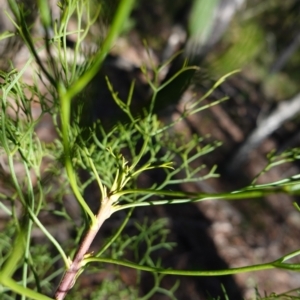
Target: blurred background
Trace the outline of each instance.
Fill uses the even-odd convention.
[[[184,53],[173,62],[163,81],[171,77],[182,64],[183,59],[187,58],[189,64],[200,66],[199,70],[177,81],[159,95],[160,102],[164,102],[168,109],[162,108],[161,116],[167,120],[173,113],[173,119],[182,111],[185,100],[195,93],[200,97],[223,75],[238,69],[240,72],[228,78],[213,94],[206,103],[229,95],[229,100],[193,116],[178,129],[188,134],[197,133],[203,136],[208,134],[211,140],[222,141],[222,146],[212,153],[200,159],[199,163],[204,163],[208,166],[218,164],[221,175],[220,179],[212,179],[189,186],[181,186],[184,190],[214,192],[229,191],[250,184],[253,179],[267,164],[266,155],[273,150],[279,153],[292,147],[299,147],[299,77],[300,41],[299,28],[300,1],[247,1],[223,0],[205,1],[139,1],[132,17],[133,29],[129,35],[129,49],[135,48],[134,53],[143,53],[137,42],[145,39],[156,60],[161,63],[179,49]],[[167,207],[163,208],[165,214],[171,218],[178,245],[177,261],[184,260],[187,267],[218,268],[246,265],[275,259],[279,255],[288,251],[297,249],[300,221],[299,214],[293,209],[292,202],[296,200],[284,195],[276,195],[260,200],[251,200],[234,203],[217,202],[197,204],[198,212],[191,207]],[[272,271],[238,275],[233,278],[198,279],[184,279],[183,283],[188,291],[197,291],[195,296],[188,296],[190,292],[180,294],[178,299],[207,299],[207,291],[213,296],[220,295],[220,282],[225,286],[230,299],[238,299],[242,296],[248,299],[255,298],[255,287],[261,295],[272,292],[279,293],[298,287],[299,274],[276,270]],[[259,178],[258,183],[274,181],[299,173],[299,166],[296,162],[273,169]],[[186,236],[186,231],[191,233],[190,238]]]
[[[203,96],[219,78],[235,70],[240,70],[228,78],[203,104],[228,96],[228,100],[190,117],[174,129],[190,137],[195,133],[206,137],[206,143],[221,141],[222,145],[209,155],[200,158],[195,165],[205,164],[208,170],[214,165],[219,165],[217,171],[222,176],[193,184],[181,185],[177,188],[189,191],[218,192],[231,191],[250,184],[253,179],[267,164],[267,154],[274,149],[279,154],[287,149],[300,146],[299,125],[300,98],[299,91],[300,70],[300,2],[296,0],[193,0],[138,0],[130,19],[124,26],[124,31],[88,90],[89,99],[86,122],[100,118],[107,127],[122,119],[122,115],[114,104],[106,85],[105,76],[109,77],[116,91],[126,99],[131,80],[136,80],[133,104],[137,116],[149,102],[151,91],[143,79],[140,68],[145,65],[151,70],[151,65],[160,66],[178,52],[182,51],[167,67],[160,80],[165,82],[180,70],[184,63],[200,67],[179,77],[158,94],[156,110],[163,122],[174,120],[182,111],[187,98]],[[244,200],[236,203],[219,201],[184,205],[141,209],[135,218],[141,220],[147,216],[151,221],[163,216],[168,219],[171,231],[169,239],[177,243],[177,247],[171,252],[161,254],[166,264],[179,269],[220,269],[261,263],[274,260],[286,253],[299,248],[300,216],[291,203],[298,200],[285,195],[273,195],[260,200]],[[179,299],[206,299],[219,296],[222,300],[222,284],[230,299],[255,299],[257,294],[281,293],[299,287],[300,274],[279,270],[271,270],[232,276],[201,278],[180,278],[181,284],[175,295]],[[118,1],[101,1],[103,11],[99,20],[87,37],[85,46],[91,49],[103,38]],[[27,57],[21,41],[16,37],[0,42],[1,69],[8,68],[7,61],[11,58],[17,67],[21,67]],[[299,173],[299,163],[291,162],[273,169],[258,178],[258,183],[276,181]],[[0,32],[14,29],[3,12],[8,6],[6,1],[0,1]],[[34,3],[25,1],[32,13],[28,15],[35,34],[41,34]],[[87,275],[81,281],[81,289],[95,288],[104,278]],[[140,286],[141,294],[146,293],[152,283],[150,274],[145,274]],[[42,125],[36,129],[41,138],[47,140],[53,132]],[[160,173],[150,173],[140,181],[151,183],[159,179]],[[125,284],[132,284],[132,275],[127,269],[120,271]],[[107,222],[103,237],[115,229],[113,218]],[[165,287],[172,286],[178,278],[166,277],[163,282]],[[55,2],[51,1],[54,18],[60,14]],[[156,296],[151,299],[170,299],[166,296]],[[70,35],[70,49],[73,41]],[[30,71],[26,78],[30,81]]]

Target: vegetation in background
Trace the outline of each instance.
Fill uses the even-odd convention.
[[[53,22],[47,1],[40,0],[38,6],[45,35],[42,39],[33,37],[26,19],[27,12],[20,3],[10,0],[16,30],[31,54],[22,70],[10,69],[1,71],[0,149],[0,170],[1,196],[0,209],[7,218],[1,226],[0,263],[0,292],[2,299],[15,299],[17,294],[23,299],[63,299],[68,293],[71,299],[80,299],[85,292],[76,286],[82,272],[88,270],[104,274],[103,284],[90,293],[92,298],[150,299],[156,292],[166,295],[171,299],[175,299],[175,292],[180,283],[167,290],[160,285],[165,275],[206,276],[225,275],[278,268],[294,271],[300,271],[300,264],[290,260],[299,256],[300,249],[290,252],[275,260],[255,265],[219,270],[173,270],[154,254],[164,250],[171,250],[175,245],[167,240],[168,228],[165,218],[150,223],[146,218],[142,223],[134,224],[135,230],[133,235],[124,234],[123,230],[130,222],[133,211],[143,206],[168,205],[206,201],[231,201],[260,198],[266,195],[281,193],[291,195],[300,195],[300,174],[267,184],[256,184],[255,180],[247,187],[227,193],[194,193],[175,190],[178,184],[198,181],[218,176],[215,166],[207,170],[205,166],[193,167],[193,162],[201,156],[208,155],[221,145],[217,142],[209,144],[204,137],[195,135],[188,141],[171,128],[189,116],[223,102],[227,97],[211,102],[203,102],[230,76],[234,76],[236,66],[231,58],[235,52],[227,51],[213,69],[214,75],[221,74],[203,97],[189,99],[181,115],[171,123],[165,124],[153,113],[157,94],[167,86],[171,86],[177,76],[196,67],[184,65],[170,80],[162,84],[159,79],[161,73],[174,57],[159,67],[152,63],[153,70],[142,68],[143,75],[152,92],[152,99],[136,117],[132,109],[132,97],[135,85],[131,85],[127,98],[122,100],[107,77],[107,84],[114,100],[128,120],[123,123],[116,121],[113,127],[107,130],[98,119],[91,127],[82,128],[82,113],[86,98],[85,89],[94,77],[128,21],[135,0],[121,0],[117,6],[106,35],[95,52],[82,48],[91,27],[97,20],[102,8],[91,9],[89,0],[59,2],[61,22]],[[113,235],[95,251],[90,252],[89,248],[102,224],[116,214],[122,214],[122,222]],[[72,240],[62,240],[45,225],[45,217],[53,218],[74,229],[75,234]],[[35,130],[45,116],[51,115],[57,137],[51,142],[44,142],[37,135]],[[280,164],[298,160],[300,156],[300,149],[292,149],[278,155],[270,154],[269,162],[261,174]],[[137,184],[141,176],[154,169],[161,169],[164,175],[162,180],[150,186],[142,188]],[[96,182],[99,192],[99,211],[95,214],[85,198],[85,191]],[[140,272],[150,272],[153,276],[153,288],[145,295],[139,296]],[[64,196],[74,194],[80,206],[80,215],[75,218],[65,204]],[[121,267],[134,269],[135,284],[126,286],[120,279]],[[250,24],[243,29],[250,31],[251,41],[262,38],[254,25]],[[23,75],[30,67],[34,69],[32,84],[24,83]],[[68,38],[71,34],[76,36],[72,56],[69,55]],[[105,277],[107,265],[116,266],[113,270],[113,281]],[[248,45],[250,56],[255,56],[258,43]],[[78,27],[72,30],[67,26],[74,18]],[[290,295],[286,294],[257,298],[272,299]],[[242,55],[235,59],[242,65],[247,59]],[[245,47],[237,42],[231,51],[241,51],[234,48]],[[54,296],[55,285],[62,279]],[[36,241],[31,237],[38,231]],[[76,110],[71,102],[76,99]],[[9,34],[3,33],[2,38],[7,38]],[[84,56],[84,63],[77,63]],[[41,53],[47,53],[42,60]],[[38,105],[38,115],[34,109]],[[296,202],[295,209],[300,210]],[[41,245],[38,238],[44,240]],[[83,172],[89,176],[81,176]]]

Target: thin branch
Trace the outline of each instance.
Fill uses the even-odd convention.
[[[221,276],[228,275],[237,274],[256,271],[262,270],[273,269],[277,267],[276,262],[261,264],[242,267],[234,268],[219,270],[177,270],[161,268],[157,268],[148,266],[145,266],[131,262],[107,258],[98,258],[92,257],[86,259],[86,263],[90,263],[94,262],[114,264],[136,269],[137,270],[145,271],[169,275],[193,276]]]

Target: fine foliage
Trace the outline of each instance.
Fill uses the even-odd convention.
[[[59,22],[53,22],[47,1],[39,1],[40,19],[44,33],[43,38],[33,36],[26,20],[27,11],[19,2],[11,0],[12,20],[19,35],[31,55],[21,70],[11,68],[1,71],[0,152],[0,209],[5,218],[0,235],[0,291],[1,299],[15,299],[18,294],[23,299],[64,299],[69,293],[70,299],[81,299],[86,291],[80,290],[76,284],[84,270],[103,273],[103,284],[88,295],[93,299],[105,299],[111,296],[121,299],[139,299],[139,284],[142,272],[152,272],[154,287],[140,299],[149,299],[157,292],[176,300],[174,294],[180,283],[176,283],[170,290],[160,286],[164,275],[201,276],[225,275],[276,268],[299,271],[300,265],[288,261],[300,254],[299,249],[270,262],[222,270],[171,270],[155,254],[176,246],[168,240],[168,225],[166,219],[148,220],[134,224],[134,234],[130,235],[122,231],[131,221],[133,211],[143,206],[170,205],[211,200],[226,201],[257,198],[276,193],[295,195],[300,193],[300,175],[262,185],[256,184],[256,178],[251,185],[239,190],[220,194],[196,193],[179,191],[175,188],[181,183],[195,182],[218,176],[216,166],[209,169],[202,165],[195,168],[193,163],[201,156],[208,155],[221,145],[217,142],[209,143],[206,138],[195,135],[189,139],[174,130],[175,126],[189,116],[227,100],[227,98],[212,102],[204,102],[220,84],[235,72],[229,73],[218,80],[205,95],[198,99],[193,97],[186,102],[184,110],[178,118],[168,123],[163,123],[155,113],[156,95],[182,73],[195,68],[184,65],[168,82],[160,83],[160,75],[175,57],[159,67],[152,63],[153,69],[142,67],[142,73],[151,91],[151,100],[138,112],[134,112],[132,107],[134,83],[130,87],[127,99],[122,99],[108,77],[107,84],[114,101],[123,112],[126,122],[116,120],[112,127],[105,126],[103,120],[94,120],[93,125],[83,126],[86,117],[87,88],[128,21],[134,0],[120,0],[107,32],[97,43],[96,50],[83,47],[91,28],[98,22],[102,7],[87,0],[59,2],[61,18]],[[114,233],[92,253],[89,249],[103,223],[117,213],[123,218]],[[259,176],[279,164],[299,159],[299,149],[293,149],[276,156],[272,153],[268,157],[269,163]],[[38,136],[37,127],[49,116],[53,125],[53,139],[49,142]],[[142,188],[139,182],[143,175],[160,168],[161,180]],[[135,269],[135,286],[126,286],[120,279],[121,267]],[[96,213],[91,207],[86,191],[96,184],[97,188]],[[72,238],[65,240],[56,233],[64,228],[74,230]],[[105,277],[105,269],[107,265],[120,267],[113,270],[114,280]],[[75,216],[66,199],[73,194],[77,200],[70,206],[80,207]],[[24,81],[24,75],[30,68],[32,79],[30,83]],[[70,35],[76,36],[72,50],[68,45]],[[79,27],[71,32],[69,26],[70,21]],[[61,222],[59,228],[52,228],[50,223]],[[0,38],[5,39],[11,35],[5,32]],[[277,299],[273,296],[264,299]]]

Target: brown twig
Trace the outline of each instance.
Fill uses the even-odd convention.
[[[76,280],[76,276],[81,268],[82,268],[84,264],[83,262],[90,247],[90,246],[99,230],[106,219],[110,217],[112,213],[112,206],[113,198],[105,198],[102,202],[98,213],[96,217],[96,223],[92,225],[92,226],[88,231],[85,236],[76,254],[74,259],[66,271],[55,293],[55,299],[60,300],[64,299],[68,292],[73,286]]]

